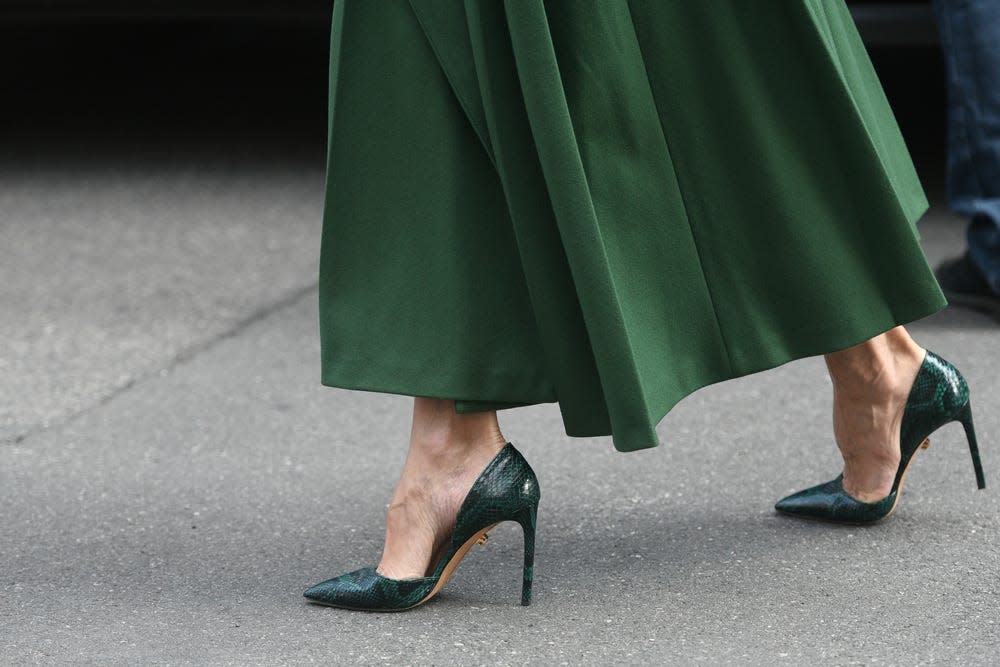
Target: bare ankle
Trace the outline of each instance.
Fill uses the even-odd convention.
[[[505,443],[494,412],[459,414],[455,412],[453,401],[417,397],[414,402],[414,412],[409,451],[402,475],[394,493],[387,515],[385,547],[378,571],[387,577],[398,578],[423,575],[450,534],[461,504],[478,475]]]
[[[455,411],[454,401],[421,397],[415,397],[410,442],[412,447],[431,457],[442,458],[464,457],[473,452],[496,452],[507,442],[500,430],[495,411],[488,411],[460,414]]]
[[[868,341],[825,357],[835,391],[835,400],[850,402],[891,402],[901,395],[904,400],[921,365],[926,351],[915,343],[903,327],[898,327]]]

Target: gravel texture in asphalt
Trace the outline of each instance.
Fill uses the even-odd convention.
[[[502,525],[465,559],[438,599],[406,614],[355,613],[308,604],[300,593],[316,581],[378,561],[386,504],[404,459],[411,404],[407,397],[321,388],[315,287],[322,200],[322,161],[318,150],[280,147],[281,116],[272,126],[243,122],[223,149],[190,159],[168,137],[191,135],[158,119],[168,138],[151,137],[139,124],[127,129],[111,158],[64,126],[41,154],[24,138],[0,164],[0,490],[0,664],[662,664],[994,664],[1000,647],[1000,498],[992,487],[978,492],[960,425],[946,426],[913,465],[899,509],[889,521],[870,527],[835,526],[778,517],[771,505],[786,493],[836,476],[840,465],[830,429],[830,383],[821,358],[810,359],[700,390],[677,406],[660,424],[661,448],[626,454],[614,452],[609,439],[566,438],[555,404],[501,412],[501,426],[537,470],[541,483],[535,602],[519,607],[521,535],[515,524]],[[1000,400],[997,322],[975,313],[950,308],[910,327],[919,341],[958,365],[970,381],[988,484],[997,479]],[[920,225],[926,250],[933,263],[961,251],[963,222],[946,213],[932,184],[937,205]]]

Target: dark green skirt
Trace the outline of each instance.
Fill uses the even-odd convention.
[[[567,435],[612,435],[616,449],[634,450],[658,445],[655,426],[679,400],[702,386],[857,344],[893,327],[929,315],[946,304],[918,243],[915,224],[928,203],[869,58],[843,0],[506,0],[378,0],[336,0],[332,33],[329,154],[320,275],[322,383],[335,387],[454,399],[459,413],[558,401]]]

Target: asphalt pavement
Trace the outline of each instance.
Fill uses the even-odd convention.
[[[76,125],[52,127],[42,148],[22,137],[0,162],[0,664],[200,665],[349,664],[998,664],[1000,652],[1000,449],[999,324],[982,315],[952,308],[910,326],[918,341],[956,363],[970,381],[988,485],[978,492],[960,425],[943,427],[913,465],[899,509],[889,521],[869,527],[834,526],[780,517],[771,508],[777,497],[836,475],[839,461],[830,428],[830,384],[821,359],[813,358],[703,389],[684,400],[660,424],[661,447],[623,455],[608,440],[565,437],[555,404],[503,411],[500,424],[539,474],[541,489],[534,603],[519,607],[521,538],[516,525],[502,525],[464,560],[438,599],[405,614],[356,613],[308,604],[300,593],[314,582],[377,561],[387,501],[405,454],[411,404],[407,397],[320,387],[316,279],[322,198],[322,142],[309,133],[288,135],[279,119],[217,128],[134,124],[111,142],[76,134]],[[924,247],[932,263],[961,251],[963,224],[942,206],[939,163],[923,172],[935,205],[921,224]]]

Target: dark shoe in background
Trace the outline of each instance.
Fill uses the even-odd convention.
[[[967,253],[960,257],[946,261],[937,267],[935,274],[942,290],[950,303],[972,308],[989,313],[1000,321],[1000,295],[993,291],[977,268]]]

